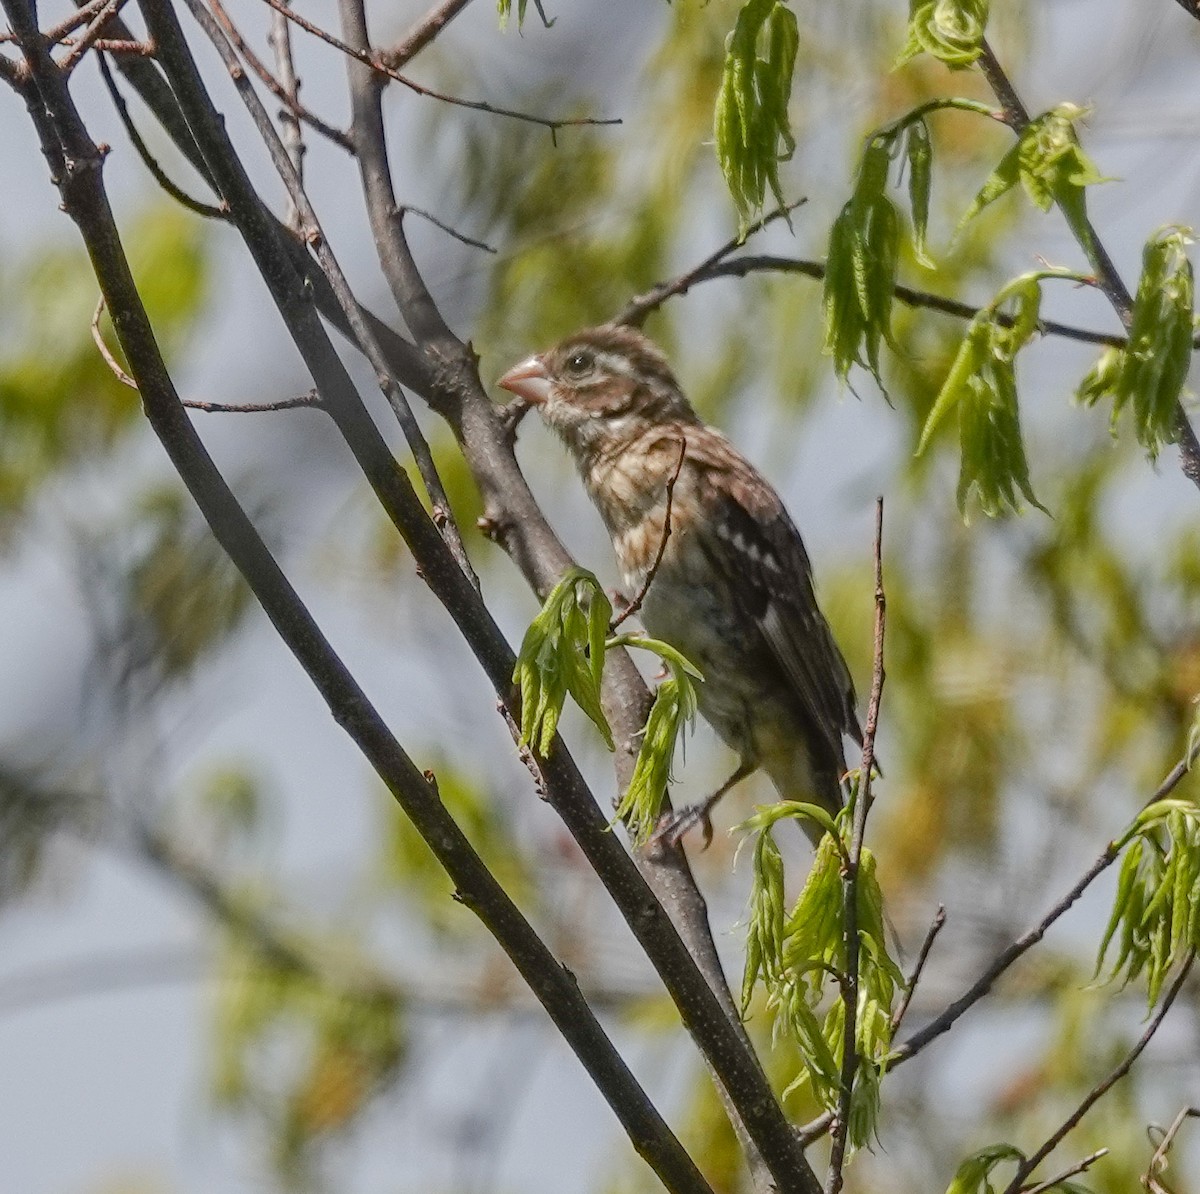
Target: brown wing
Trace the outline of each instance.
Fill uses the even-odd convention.
[[[801,713],[838,768],[845,769],[843,737],[848,734],[860,743],[862,736],[855,708],[854,686],[847,665],[818,606],[813,587],[811,565],[799,533],[773,489],[723,440],[719,446],[734,459],[732,484],[710,490],[715,526],[712,549],[724,574],[737,579],[732,589],[745,612],[754,620],[791,687]],[[703,469],[704,450],[689,453]],[[731,459],[721,462],[728,478]]]

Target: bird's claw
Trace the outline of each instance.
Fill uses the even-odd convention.
[[[711,844],[714,832],[711,817],[711,811],[707,801],[662,814],[650,839],[651,845],[663,848],[674,848],[680,845],[684,837],[699,825],[702,831],[703,849],[707,849]]]

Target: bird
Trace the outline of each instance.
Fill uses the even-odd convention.
[[[703,674],[697,697],[700,713],[738,758],[736,770],[705,801],[663,819],[655,834],[673,844],[696,825],[703,825],[705,845],[712,838],[711,813],[717,802],[741,780],[762,769],[782,799],[816,803],[832,815],[842,808],[846,737],[862,743],[852,676],[816,600],[811,563],[800,534],[776,490],[721,432],[703,422],[686,397],[663,351],[636,328],[610,324],[580,330],[507,370],[497,384],[534,409],[565,444],[608,531],[625,586],[642,598],[639,617],[647,632],[680,650]],[[823,831],[806,820],[805,829],[815,844]]]

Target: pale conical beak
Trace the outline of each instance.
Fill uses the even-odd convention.
[[[545,402],[549,395],[550,381],[544,365],[540,357],[534,355],[516,365],[503,374],[498,380],[497,384],[532,405],[539,405]]]

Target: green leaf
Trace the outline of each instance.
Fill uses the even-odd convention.
[[[511,15],[512,0],[497,0],[497,9],[501,28],[505,28]],[[528,0],[518,0],[517,13],[518,28],[522,27],[525,18]]]
[[[1145,971],[1149,1006],[1156,1004],[1167,977],[1185,951],[1194,946],[1200,918],[1200,808],[1191,802],[1175,799],[1144,809],[1122,840],[1129,842],[1119,875],[1113,909],[1099,947],[1096,968],[1097,976],[1105,966],[1110,945],[1120,931],[1120,943],[1115,960],[1108,966],[1109,978],[1128,983]]]
[[[1020,498],[1044,512],[1044,508],[1033,494],[1020,426],[1015,374],[1015,357],[1037,332],[1039,326],[1041,283],[1045,278],[1079,278],[1062,270],[1043,270],[1023,275],[1004,285],[990,305],[975,315],[925,422],[917,449],[917,456],[926,450],[934,433],[952,410],[959,412],[961,462],[957,501],[962,512],[973,493],[989,518],[1020,509]]]
[[[985,182],[959,221],[958,230],[960,230],[990,204],[1017,185],[1020,178],[1020,151],[1021,145],[1019,141],[1006,152],[1006,153]]]
[[[886,134],[869,139],[860,166],[853,196],[843,208],[831,230],[823,294],[825,321],[825,351],[833,356],[836,376],[845,381],[852,364],[867,367],[881,386],[879,352],[882,342],[891,340],[890,318],[895,289],[899,254],[899,218],[897,210],[885,193],[893,138]]]
[[[763,209],[768,186],[778,203],[784,203],[778,165],[792,156],[795,146],[787,110],[799,40],[797,17],[781,0],[749,0],[740,11],[728,43],[714,115],[714,132],[717,158],[738,212],[743,234],[752,216]]]
[[[982,1149],[965,1159],[960,1165],[945,1194],[991,1194],[990,1174],[997,1165],[1007,1161],[1021,1162],[1026,1158],[1020,1150],[1006,1143],[998,1143]]]
[[[543,757],[549,752],[568,693],[600,731],[609,749],[615,749],[611,733],[600,703],[600,684],[603,668],[604,638],[612,613],[611,604],[594,574],[580,568],[571,568],[556,585],[524,635],[512,678],[519,688],[521,704],[521,741]]]
[[[1008,510],[1019,511],[1018,491],[1033,507],[1046,512],[1033,493],[1019,424],[1018,403],[1012,362],[991,360],[980,375],[970,378],[967,395],[960,408],[961,465],[957,494],[958,509],[964,514],[969,497],[974,493],[983,512],[989,517],[996,517]]]
[[[782,951],[785,913],[784,902],[784,869],[782,855],[768,827],[758,834],[755,846],[748,932],[741,1000],[743,1016],[749,1006],[755,985],[760,977],[774,987],[781,981],[783,962]]]
[[[694,721],[698,704],[695,682],[702,680],[701,673],[680,651],[663,641],[633,634],[618,635],[604,643],[606,649],[622,646],[650,650],[661,658],[669,670],[670,676],[659,685],[646,724],[630,784],[615,812],[615,819],[627,823],[637,843],[646,840],[656,824],[671,775],[671,768],[680,732]]]
[[[918,456],[924,453],[935,431],[950,412],[956,409],[969,393],[971,383],[988,354],[992,335],[989,322],[981,312],[972,322],[959,348],[955,358],[925,421],[916,452]]]
[[[1195,323],[1193,271],[1184,247],[1191,242],[1189,230],[1169,226],[1149,239],[1143,253],[1143,267],[1133,310],[1128,346],[1124,351],[1119,374],[1114,390],[1114,421],[1126,406],[1132,406],[1136,436],[1153,460],[1164,443],[1174,442],[1177,407],[1190,364]]]
[[[981,188],[959,222],[959,231],[987,206],[1020,182],[1032,202],[1045,212],[1057,201],[1077,227],[1086,221],[1085,187],[1107,181],[1082,148],[1075,131],[1075,123],[1085,115],[1085,110],[1065,102],[1031,120]]]
[[[1076,398],[1082,405],[1093,406],[1105,397],[1111,397],[1115,395],[1124,361],[1124,350],[1116,347],[1108,347],[1101,354],[1096,362],[1084,377],[1077,388]]]
[[[928,126],[922,118],[909,126],[905,142],[909,176],[909,190],[913,229],[913,248],[918,262],[927,268],[935,268],[935,263],[927,256],[926,241],[932,181],[932,144]]]
[[[911,0],[907,40],[894,66],[900,66],[921,53],[928,53],[953,69],[962,69],[974,63],[981,53],[988,15],[988,0]]]

